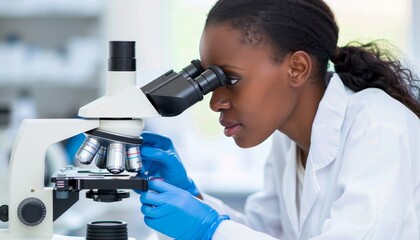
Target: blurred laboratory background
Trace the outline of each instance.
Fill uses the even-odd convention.
[[[136,40],[136,47],[138,85],[142,86],[171,69],[179,71],[193,60],[199,58],[198,47],[201,33],[207,13],[216,0],[22,0],[0,0],[0,205],[7,202],[7,172],[11,148],[21,121],[26,118],[76,118],[79,108],[104,94],[109,40]],[[246,196],[263,188],[263,167],[271,145],[269,140],[254,148],[242,150],[234,144],[233,140],[224,136],[223,129],[218,122],[219,115],[208,108],[210,95],[177,117],[146,119],[146,129],[169,136],[173,141],[190,175],[202,191],[220,198],[241,212]],[[420,0],[325,0],[333,9],[340,27],[339,47],[353,40],[364,42],[380,39],[385,39],[396,47],[392,50],[409,67],[417,73],[420,65]],[[86,222],[110,217],[129,221],[129,234],[140,239],[141,234],[147,235],[150,231],[143,224],[137,193],[132,192],[132,197],[120,203],[104,204],[82,198],[55,223],[60,234],[73,235],[83,234]],[[67,164],[73,164],[73,156],[85,136],[81,135],[50,147],[46,157],[46,175]],[[1,222],[0,227],[6,226]]]

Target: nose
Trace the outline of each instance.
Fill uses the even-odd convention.
[[[231,107],[231,104],[229,100],[228,95],[225,90],[224,87],[220,87],[213,91],[210,101],[210,107],[213,111],[218,112],[228,109]]]

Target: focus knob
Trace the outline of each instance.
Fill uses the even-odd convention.
[[[18,216],[22,223],[28,226],[35,226],[41,223],[44,219],[46,215],[46,208],[44,204],[40,199],[31,197],[32,198],[27,198],[20,203],[18,207]]]

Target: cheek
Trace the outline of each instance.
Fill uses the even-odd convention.
[[[276,124],[275,128],[279,128],[283,122],[287,119],[293,110],[293,103],[294,95],[291,88],[287,86],[280,86],[268,88],[266,93],[263,97],[264,100],[261,102],[262,106],[261,110],[261,114],[264,114],[265,119],[267,123],[271,122],[272,124]]]
[[[253,94],[252,101],[247,102],[249,105],[252,111],[251,115],[258,119],[263,123],[271,123],[270,125],[280,121],[283,118],[288,116],[291,110],[293,95],[292,89],[289,85],[287,80],[283,77],[277,77],[278,75],[272,76],[269,75],[257,80],[252,82],[249,87],[249,91],[253,91],[252,96]],[[247,95],[252,95],[248,92]]]
[[[250,147],[258,145],[265,140],[277,129],[279,129],[291,113],[293,104],[293,93],[289,87],[281,79],[275,78],[265,78],[255,84],[250,84],[246,91],[245,91],[240,95],[243,100],[239,110],[242,114],[242,118],[244,126],[243,136],[238,136],[235,140],[238,146],[245,147]]]

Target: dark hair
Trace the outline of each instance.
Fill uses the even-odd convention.
[[[243,34],[242,44],[256,45],[268,43],[274,48],[273,58],[274,62],[281,62],[286,54],[300,50],[305,51],[313,57],[318,70],[315,74],[319,75],[322,80],[327,73],[329,59],[334,63],[335,70],[345,85],[356,92],[371,87],[379,88],[408,107],[420,118],[420,86],[410,70],[403,68],[401,62],[393,59],[389,53],[380,49],[377,42],[372,42],[367,44],[351,43],[341,48],[337,47],[339,29],[335,21],[334,15],[328,5],[321,0],[219,0],[210,11],[205,24],[206,29],[209,25],[229,23],[234,29],[239,30]]]

